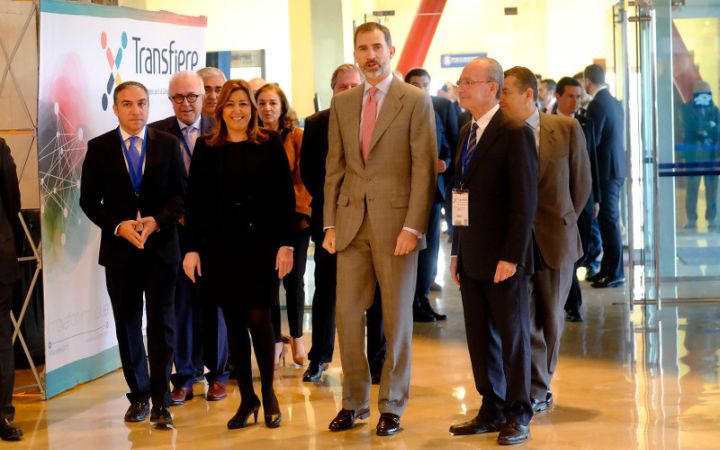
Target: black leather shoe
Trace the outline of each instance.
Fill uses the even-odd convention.
[[[566,320],[570,322],[583,322],[583,318],[579,311],[567,311],[566,314]]]
[[[449,432],[454,435],[465,435],[480,434],[498,431],[504,424],[504,419],[491,420],[478,415],[470,420],[453,425],[450,425]]]
[[[594,282],[590,285],[594,288],[609,288],[620,287],[625,285],[625,278],[621,277],[617,278],[606,277],[602,279]]]
[[[425,306],[424,311],[428,314],[432,316],[438,321],[446,320],[447,319],[447,315],[438,313],[429,305]]]
[[[379,436],[387,436],[396,434],[401,431],[400,422],[400,416],[390,413],[382,413],[380,418],[376,427],[376,434]]]
[[[282,417],[282,414],[279,412],[271,414],[266,414],[264,415],[264,419],[265,423],[268,428],[278,428],[280,425]]]
[[[22,430],[13,423],[10,419],[6,418],[2,418],[0,421],[0,438],[5,441],[18,441],[22,439],[23,434]]]
[[[432,322],[436,321],[436,318],[421,308],[413,308],[413,322]]]
[[[551,408],[553,404],[553,399],[552,392],[548,391],[545,400],[531,399],[531,405],[534,412],[540,412],[545,411]]]
[[[442,290],[442,286],[441,286],[437,283],[433,281],[431,285],[430,286],[429,290],[433,292],[441,292]]]
[[[501,429],[497,439],[498,444],[503,445],[515,445],[527,441],[530,437],[529,426],[520,424],[515,422],[510,422],[503,426]]]
[[[125,414],[124,419],[127,422],[139,422],[144,421],[147,417],[149,413],[150,407],[148,402],[135,401],[136,402],[132,402]]]
[[[341,409],[334,419],[330,423],[328,428],[332,431],[340,431],[347,430],[353,427],[354,424],[357,419],[365,419],[369,417],[370,413],[368,408],[364,408],[359,410],[353,410]]]
[[[590,282],[595,282],[600,280],[605,277],[603,276],[599,270],[596,272],[590,272],[589,269],[586,274],[585,281]]]
[[[321,364],[314,361],[310,361],[308,367],[303,375],[303,382],[315,382],[319,381],[321,377],[323,372],[328,369],[328,364],[326,363]]]
[[[173,427],[173,419],[171,414],[167,408],[162,406],[153,406],[151,410],[150,419],[151,424],[155,425],[155,429],[168,429]]]

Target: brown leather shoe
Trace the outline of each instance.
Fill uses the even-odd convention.
[[[227,393],[226,384],[222,382],[218,381],[214,381],[209,387],[205,398],[209,401],[216,401],[224,399],[227,397]]]
[[[400,416],[390,413],[382,413],[380,418],[376,427],[376,434],[379,436],[386,436],[393,435],[398,433],[403,430],[400,425]]]
[[[177,387],[172,390],[171,395],[171,400],[170,405],[173,406],[183,405],[187,401],[192,399],[194,395],[193,393],[192,386],[187,387]]]

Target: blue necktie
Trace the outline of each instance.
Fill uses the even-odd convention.
[[[142,177],[142,169],[139,152],[137,151],[136,144],[138,140],[138,136],[131,136],[129,139],[130,142],[127,154],[129,158],[129,167],[131,174],[131,179],[134,188],[137,193],[139,190],[139,184]]]

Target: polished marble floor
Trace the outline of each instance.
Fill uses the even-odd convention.
[[[289,365],[277,371],[276,386],[283,413],[282,427],[271,431],[262,424],[229,432],[224,425],[240,403],[236,386],[232,383],[228,399],[210,403],[199,397],[173,409],[176,430],[154,431],[147,423],[129,424],[122,422],[126,405],[124,380],[119,370],[44,402],[31,390],[16,395],[17,423],[25,430],[25,439],[18,443],[0,442],[0,448],[65,449],[255,449],[463,449],[496,448],[495,435],[455,437],[448,435],[448,425],[474,415],[479,404],[466,349],[459,294],[443,271],[440,276],[446,282],[442,293],[433,296],[435,308],[449,315],[448,321],[415,325],[413,345],[411,399],[402,423],[405,431],[393,437],[375,437],[377,387],[372,388],[372,416],[352,430],[333,434],[326,429],[329,422],[340,407],[341,375],[337,356],[320,384],[302,383],[302,368]],[[661,311],[628,308],[623,289],[595,290],[583,284],[585,298],[584,323],[566,323],[559,367],[552,385],[557,404],[551,411],[535,416],[531,425],[532,439],[521,447],[535,449],[720,449],[720,303],[705,301],[664,306]],[[200,395],[205,386],[196,383],[195,392]]]

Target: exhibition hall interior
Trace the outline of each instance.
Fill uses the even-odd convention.
[[[573,266],[578,289],[568,293],[582,302],[557,307],[559,333],[546,400],[530,398],[534,413],[521,446],[531,449],[718,449],[720,397],[720,217],[717,212],[720,165],[720,0],[231,0],[110,0],[104,1],[0,0],[0,135],[14,160],[21,201],[15,234],[19,279],[11,284],[11,331],[14,355],[13,417],[0,407],[0,418],[22,429],[22,437],[0,441],[0,449],[471,449],[496,447],[505,432],[458,432],[457,424],[482,417],[481,374],[467,335],[479,323],[468,314],[468,289],[456,282],[458,246],[453,244],[455,196],[448,168],[465,171],[471,125],[480,125],[468,93],[490,88],[494,80],[469,80],[468,72],[476,58],[492,58],[505,69],[528,68],[537,96],[530,105],[541,113],[537,143],[542,149],[543,115],[562,114],[562,88],[577,88],[578,102],[570,117],[591,117],[595,94],[604,89],[616,100],[622,172],[614,208],[621,276],[603,274],[609,247],[602,222],[594,231],[596,260],[588,258],[592,242]],[[143,84],[148,131],[166,117],[180,132],[181,114],[191,110],[223,123],[218,136],[232,132],[224,109],[204,115],[207,98],[217,98],[227,108],[240,88],[255,119],[286,150],[293,135],[308,136],[317,113],[331,108],[329,155],[351,134],[344,133],[337,78],[348,71],[368,77],[354,30],[368,22],[377,22],[391,32],[389,63],[396,84],[422,78],[439,123],[438,104],[452,105],[455,137],[442,125],[449,154],[438,176],[447,183],[437,206],[437,241],[428,288],[413,305],[410,345],[396,356],[394,316],[384,317],[388,349],[376,366],[370,317],[386,299],[380,274],[374,306],[367,311],[367,343],[353,348],[369,366],[353,367],[369,385],[369,418],[355,405],[348,429],[335,426],[351,395],[342,360],[350,345],[335,334],[335,307],[317,307],[327,282],[318,280],[327,267],[325,235],[336,226],[317,214],[304,173],[290,174],[295,188],[295,216],[306,228],[304,240],[281,246],[304,270],[293,284],[280,280],[275,305],[268,309],[275,341],[272,380],[278,410],[261,401],[237,420],[248,384],[266,401],[268,376],[254,319],[237,318],[225,303],[212,309],[225,356],[218,377],[206,358],[211,326],[191,314],[174,320],[175,348],[168,405],[170,423],[159,427],[156,407],[129,419],[128,401],[136,403],[117,322],[118,303],[110,298],[112,271],[103,263],[105,239],[122,237],[121,223],[102,228],[83,199],[90,182],[87,154],[106,133],[121,141],[132,183],[133,171],[123,132],[115,130],[123,119],[115,87],[132,80]],[[388,386],[395,357],[409,359],[407,404],[392,412],[400,426],[381,431],[388,395],[402,395]],[[255,296],[260,283],[253,250],[236,258],[247,273],[223,272],[239,298]],[[338,322],[347,309],[340,306],[343,286],[356,286],[364,271],[334,271],[330,297],[338,296]],[[159,326],[144,314],[138,334],[143,364],[159,352],[148,332]],[[191,192],[200,175],[192,174],[189,142],[179,134],[177,165],[184,163]],[[207,348],[191,354],[196,373],[181,382],[179,353],[193,346]],[[240,350],[251,360],[252,383],[235,380]],[[175,276],[188,278],[186,242],[181,230]],[[290,129],[277,128],[265,97],[277,98]],[[328,335],[319,314],[332,322],[328,357],[319,357],[319,334]],[[365,136],[367,102],[357,114],[353,139]],[[221,185],[230,164],[224,160],[204,182]],[[195,92],[178,91],[175,82],[198,79],[206,84]],[[332,208],[351,207],[355,200],[345,185]],[[216,204],[212,199],[188,201],[187,215]],[[501,111],[510,112],[506,89],[495,82]],[[382,105],[395,100],[380,89],[378,124],[384,119]],[[306,141],[288,163],[303,167]],[[228,238],[219,246],[226,253],[238,248],[238,239]],[[498,320],[489,318],[489,329],[499,346]],[[496,354],[502,378],[514,371]],[[223,80],[243,81],[226,93]],[[506,85],[520,77],[512,70],[505,73]],[[379,220],[387,223],[406,199]],[[0,215],[5,214],[8,200],[1,192]],[[414,127],[410,145],[425,134]],[[248,239],[243,248],[261,249],[261,245]],[[258,208],[276,210],[279,203],[267,202]],[[132,226],[143,223],[139,205]],[[332,160],[315,166],[330,173]],[[400,135],[400,126],[392,124],[387,134]],[[369,193],[360,210],[372,210]],[[423,245],[426,235],[409,227]],[[331,189],[324,185],[326,213]],[[280,250],[273,262],[283,271]],[[157,167],[150,159],[140,172]],[[527,296],[534,298],[532,275]],[[546,169],[539,149],[540,173]],[[594,142],[603,134],[596,124]],[[215,89],[207,80],[222,79]],[[138,402],[148,408],[148,394]]]

